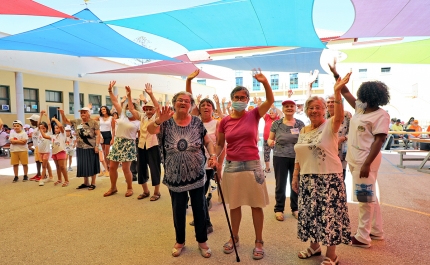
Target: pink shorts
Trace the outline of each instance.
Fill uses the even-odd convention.
[[[39,157],[40,161],[47,160],[49,160],[49,157],[50,153],[39,153]]]
[[[52,154],[52,159],[55,160],[63,160],[67,158],[67,153],[64,151],[62,151],[56,154]]]

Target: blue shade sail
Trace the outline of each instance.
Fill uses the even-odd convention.
[[[318,48],[325,48],[324,44],[319,39],[315,31],[312,18],[313,0],[224,0],[217,2],[181,10],[165,12],[157,14],[107,21],[105,23],[143,31],[169,39],[182,45],[190,51],[195,50],[234,47],[261,46],[288,46]]]
[[[0,50],[13,50],[52,53],[76,56],[99,57],[136,58],[162,60],[176,60],[145,48],[124,37],[103,23],[87,8],[74,15],[78,20],[64,19],[40,28],[14,35],[0,38]]]
[[[298,48],[296,49],[283,51],[246,57],[241,57],[232,59],[218,60],[204,62],[201,64],[207,64],[221,66],[229,68],[233,70],[250,70],[260,68],[265,71],[282,72],[301,72],[305,73],[317,69],[322,74],[327,73],[321,68],[320,59],[323,49],[305,48]]]

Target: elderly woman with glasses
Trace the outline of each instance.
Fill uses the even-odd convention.
[[[196,238],[201,255],[206,258],[211,257],[211,251],[207,244],[206,215],[206,200],[204,190],[204,185],[206,181],[205,166],[206,161],[205,152],[205,146],[209,153],[208,166],[212,167],[216,166],[216,156],[214,147],[201,120],[197,117],[190,114],[194,101],[190,93],[184,91],[176,94],[172,99],[173,111],[167,106],[163,107],[155,120],[149,123],[147,129],[149,134],[158,134],[159,144],[161,147],[163,156],[165,173],[163,182],[168,188],[170,193],[172,206],[176,240],[172,253],[173,257],[178,257],[184,248],[185,244],[186,211],[187,207],[188,196],[190,197],[194,220]]]
[[[223,247],[224,253],[228,254],[234,252],[234,244],[239,247],[239,230],[242,214],[241,207],[247,205],[251,207],[256,239],[253,254],[253,259],[262,259],[264,256],[262,232],[264,219],[263,208],[269,203],[266,185],[265,178],[260,162],[259,151],[257,145],[257,138],[258,124],[261,117],[263,117],[270,108],[274,101],[273,93],[269,83],[264,75],[260,72],[254,71],[253,75],[256,80],[264,85],[266,93],[266,100],[259,106],[250,111],[245,111],[249,101],[249,92],[245,87],[239,86],[233,89],[230,95],[232,102],[232,112],[230,116],[224,118],[220,123],[217,142],[217,154],[219,155],[224,147],[224,143],[227,142],[226,159],[226,163],[223,175],[222,186],[224,193],[225,202],[229,204],[233,234],[233,237]]]
[[[298,254],[299,259],[305,259],[322,254],[320,244],[327,245],[326,257],[321,265],[338,264],[339,259],[336,253],[336,245],[343,243],[348,244],[350,240],[350,224],[342,173],[342,165],[337,153],[338,137],[337,133],[344,118],[344,112],[341,99],[341,90],[349,80],[350,73],[342,80],[338,79],[334,88],[334,112],[332,118],[326,119],[326,104],[323,98],[315,96],[309,98],[305,104],[305,112],[311,123],[303,128],[299,135],[298,141],[294,148],[296,152],[296,159],[294,169],[292,186],[294,191],[299,194],[298,207],[299,212],[298,221],[298,237],[304,242],[311,240],[310,246]]]

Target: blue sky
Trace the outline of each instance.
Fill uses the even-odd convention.
[[[214,2],[214,0],[110,0],[90,0],[87,7],[102,20],[109,20],[136,16],[157,13],[186,8],[198,5]],[[354,11],[353,6],[350,0],[315,0],[313,14],[314,26],[319,29],[323,29],[346,32],[352,24],[354,19]],[[27,16],[10,16],[0,15],[0,32],[4,32],[10,34],[15,34],[34,29],[49,24],[59,19],[51,18]],[[140,36],[146,36],[150,41],[150,48],[155,48],[157,52],[170,56],[175,56],[188,51],[181,46],[153,35],[133,30],[113,26],[114,29],[123,35],[133,40]],[[40,3],[60,11],[69,14],[77,13],[86,7],[83,0],[35,0]]]

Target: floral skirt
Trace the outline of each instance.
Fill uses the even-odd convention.
[[[108,155],[107,158],[112,161],[121,162],[128,162],[137,160],[136,151],[136,144],[134,139],[130,139],[122,138],[115,137],[114,143],[111,150]]]
[[[351,234],[350,223],[347,206],[345,189],[342,172],[332,174],[309,174],[301,175],[300,178],[298,204],[299,217],[298,220],[298,238],[305,242],[309,239],[313,242],[319,242],[326,246],[339,245],[340,243],[349,244]]]

